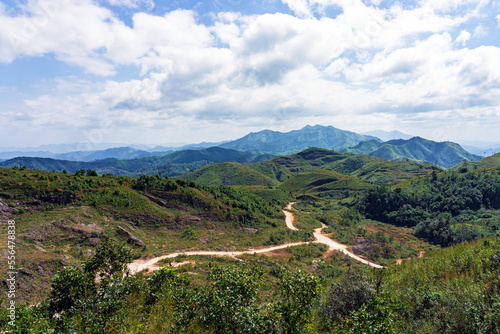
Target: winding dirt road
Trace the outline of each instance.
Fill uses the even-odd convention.
[[[305,244],[309,244],[309,242],[297,242],[295,243],[289,243],[277,246],[266,247],[259,249],[251,249],[244,251],[231,251],[227,252],[219,251],[198,251],[173,253],[149,259],[139,259],[135,260],[128,265],[128,267],[132,274],[139,272],[145,269],[154,270],[159,268],[157,262],[163,259],[170,258],[174,258],[180,255],[195,255],[218,256],[228,256],[233,257],[245,254],[264,253],[289,247]],[[314,235],[316,239],[315,243],[321,243],[327,245],[329,249],[338,250],[358,261],[376,268],[382,268],[382,266],[363,259],[348,251],[347,246],[336,242],[321,233],[322,229],[328,227],[322,223],[322,227],[315,230]],[[294,215],[290,212],[283,209],[286,219],[286,224],[289,229],[294,230],[298,230],[294,225]],[[294,202],[292,202],[287,205],[287,210],[292,210]]]
[[[326,245],[332,250],[337,250],[342,252],[352,258],[358,261],[376,268],[382,268],[382,266],[368,261],[352,253],[347,250],[348,246],[339,243],[322,234],[322,230],[328,226],[322,223],[322,227],[314,230],[314,235],[316,239],[315,243],[321,243]],[[293,225],[294,221],[294,217],[292,213],[284,210],[283,211],[286,217],[286,224],[288,228],[294,230],[299,230]],[[287,207],[287,210],[292,210],[294,202],[290,202]]]

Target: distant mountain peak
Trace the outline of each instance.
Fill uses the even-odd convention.
[[[299,152],[310,147],[316,147],[333,150],[337,150],[355,145],[363,141],[370,140],[380,140],[375,137],[362,135],[352,132],[339,129],[332,126],[325,126],[317,124],[313,126],[307,125],[301,129],[282,133],[277,131],[265,130],[257,132],[253,132],[239,139],[219,145],[220,147],[242,151],[257,150],[264,152],[276,154],[289,154]]]

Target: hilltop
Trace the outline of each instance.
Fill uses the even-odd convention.
[[[450,170],[457,171],[466,169],[468,170],[472,170],[482,168],[489,168],[500,167],[500,153],[496,154],[485,158],[483,158],[477,161],[464,161],[452,167]]]

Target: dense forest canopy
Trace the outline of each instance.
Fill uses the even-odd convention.
[[[469,171],[437,173],[433,172],[430,176],[406,182],[391,189],[384,187],[369,191],[367,195],[358,201],[357,208],[370,218],[400,226],[414,227],[416,235],[437,244],[446,246],[463,241],[472,240],[482,237],[500,235],[500,219],[497,214],[489,211],[500,209],[500,168]]]

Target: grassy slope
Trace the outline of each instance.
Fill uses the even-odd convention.
[[[460,333],[498,333],[499,329],[500,311],[497,306],[500,301],[500,242],[498,238],[468,243],[464,243],[434,252],[426,253],[423,259],[415,259],[404,261],[402,265],[389,268],[388,272],[383,284],[382,288],[392,294],[397,307],[395,315],[408,326],[406,332],[417,333],[435,333],[439,332]],[[496,330],[492,327],[488,328],[488,324],[496,324]]]
[[[320,170],[312,172],[296,174],[278,187],[281,189],[296,194],[306,194],[324,196],[328,194],[328,197],[340,199],[348,197],[351,192],[357,192],[366,190],[374,187],[374,186],[357,178],[326,170]]]
[[[470,170],[482,168],[485,168],[500,167],[500,153],[497,153],[497,154],[490,156],[474,162],[475,161],[464,161],[450,168],[450,170],[454,171],[458,171],[462,169],[462,168],[466,168]]]
[[[351,174],[367,181],[377,184],[384,184],[393,185],[397,183],[417,177],[426,175],[433,171],[438,172],[442,170],[430,164],[424,164],[408,161],[396,161],[392,162],[385,161],[381,162],[377,162],[368,164]]]
[[[269,186],[278,185],[277,181],[262,174],[245,164],[229,163],[223,163],[207,166],[194,172],[178,177],[182,180],[195,180],[197,183],[205,185],[258,185]]]

